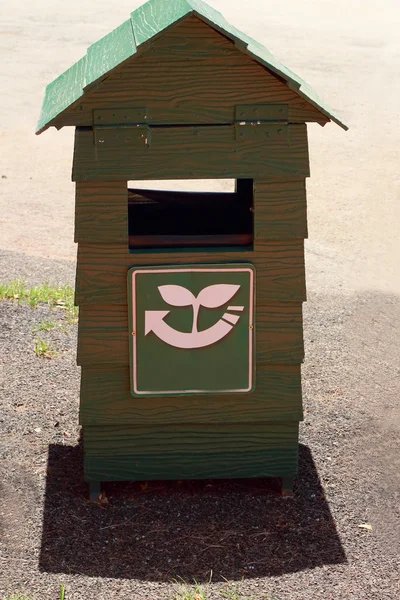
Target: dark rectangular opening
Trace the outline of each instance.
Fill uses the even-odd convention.
[[[220,247],[253,247],[253,179],[238,179],[232,186],[234,191],[179,191],[155,189],[128,188],[129,240],[129,247],[131,251],[143,249],[158,249]]]

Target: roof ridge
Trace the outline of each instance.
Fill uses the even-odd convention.
[[[190,0],[149,0],[140,6],[132,12],[130,16],[137,46],[139,46],[155,36],[159,34],[173,24],[178,22],[193,12],[194,10],[190,3]]]

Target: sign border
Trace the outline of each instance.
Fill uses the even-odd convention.
[[[175,265],[157,265],[153,268],[145,267],[132,267],[128,272],[129,339],[130,353],[130,387],[132,396],[136,397],[167,396],[178,396],[212,394],[249,393],[255,389],[255,318],[255,267],[250,263],[219,264],[201,264],[197,266]],[[249,387],[242,389],[231,389],[219,390],[207,389],[141,391],[136,388],[137,378],[137,357],[136,334],[136,307],[134,301],[136,285],[136,274],[150,274],[170,272],[170,273],[211,272],[248,272],[250,276],[250,303],[249,326]]]

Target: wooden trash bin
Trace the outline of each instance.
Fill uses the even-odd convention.
[[[51,127],[76,126],[72,181],[76,181],[76,217],[75,240],[78,244],[76,302],[79,307],[78,364],[82,367],[80,413],[84,444],[84,472],[94,498],[98,496],[103,481],[196,478],[283,477],[283,491],[289,491],[297,471],[298,425],[302,418],[301,365],[303,358],[302,303],[306,300],[304,254],[304,239],[307,235],[305,179],[310,175],[306,122],[325,124],[331,120],[347,129],[308,86],[279,62],[265,48],[226,22],[221,14],[199,0],[151,0],[133,12],[129,20],[89,48],[85,56],[47,87],[37,134]],[[232,192],[184,192],[128,188],[129,180],[232,179],[237,182]]]

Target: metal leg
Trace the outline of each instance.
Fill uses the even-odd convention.
[[[295,479],[295,478],[294,474],[293,476],[288,476],[282,477],[282,492],[281,492],[283,497],[292,497],[293,495],[293,487]]]
[[[94,502],[98,502],[101,492],[101,482],[99,481],[90,481],[89,483],[90,501]]]

